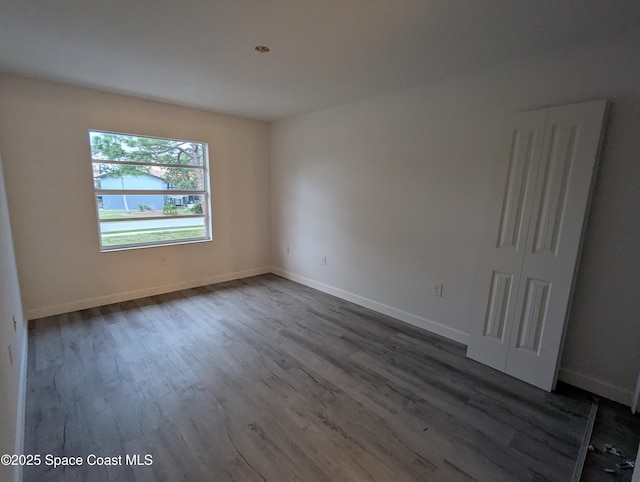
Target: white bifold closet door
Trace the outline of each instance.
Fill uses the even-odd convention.
[[[484,253],[478,277],[476,308],[468,345],[467,356],[548,391],[555,387],[558,365],[581,241],[603,130],[607,101],[601,100],[591,102],[518,113],[510,118],[504,139],[503,156],[503,189],[497,190],[492,213],[489,220]]]

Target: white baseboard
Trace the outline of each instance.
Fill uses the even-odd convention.
[[[368,308],[439,335],[466,345],[468,344],[468,334],[405,311],[335,287],[286,271],[273,267],[271,272],[284,278],[291,280],[337,297],[361,306]]]
[[[263,267],[259,268],[209,277],[195,280],[190,280],[172,284],[153,287],[87,299],[69,302],[56,305],[33,309],[26,311],[26,316],[29,320],[51,316],[105,305],[115,303],[187,289],[264,274],[271,272],[271,267]]]
[[[569,369],[561,368],[558,375],[559,380],[587,391],[600,396],[617,402],[627,406],[631,406],[633,394],[632,390],[610,384],[606,382],[580,373]]]
[[[15,449],[16,454],[24,454],[25,425],[26,403],[28,352],[28,325],[26,321],[23,321],[22,336],[22,347],[21,352],[22,356],[20,361],[18,394],[16,422]],[[23,478],[23,465],[15,466],[14,477],[14,482],[22,482]]]

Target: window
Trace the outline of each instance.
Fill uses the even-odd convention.
[[[107,132],[89,131],[93,171],[93,182],[100,239],[100,250],[107,251],[211,240],[210,204],[209,200],[207,143],[140,136]]]

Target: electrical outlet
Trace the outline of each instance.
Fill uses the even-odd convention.
[[[290,246],[287,245],[285,249],[286,254],[289,255],[290,253]]]
[[[322,256],[321,259],[321,264],[324,266],[328,265],[327,264],[327,256]]]
[[[433,286],[433,295],[437,297],[442,297],[443,295],[443,284],[439,283],[435,283]]]
[[[12,345],[8,345],[8,349],[9,363],[10,366],[13,366],[13,356]]]

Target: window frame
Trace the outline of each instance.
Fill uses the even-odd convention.
[[[101,253],[176,245],[198,243],[213,241],[211,206],[209,159],[208,143],[205,142],[139,134],[126,133],[94,129],[88,129],[92,183],[98,233],[99,248]],[[164,163],[95,159],[93,154],[91,134],[102,134],[154,139],[185,143],[197,144],[202,147],[202,165],[187,164],[187,165]],[[193,169],[202,171],[203,188],[195,190],[167,188],[163,189],[103,189],[100,182],[96,183],[95,172],[95,166],[101,164],[164,168]],[[119,244],[104,246],[103,239],[102,223],[122,223],[151,220],[190,219],[204,219],[205,235],[195,237]],[[140,215],[133,218],[100,218],[100,201],[103,197],[112,195],[125,196],[145,195],[177,196],[198,196],[203,207],[203,214],[175,215],[168,214],[158,215]]]

